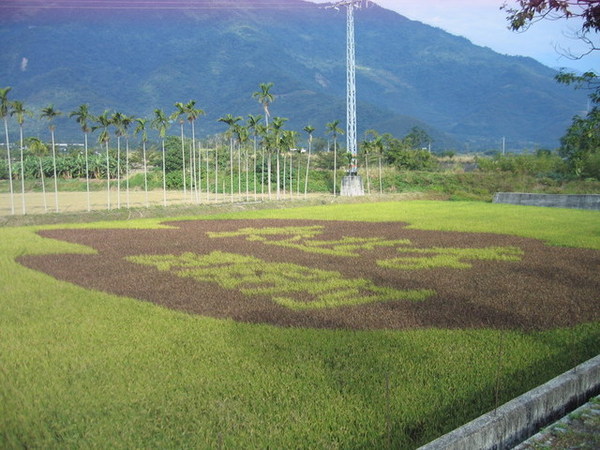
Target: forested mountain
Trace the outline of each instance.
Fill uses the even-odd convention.
[[[222,132],[226,127],[216,119],[226,114],[242,115],[263,113],[259,104],[251,96],[261,82],[273,82],[276,99],[271,107],[272,115],[290,118],[286,126],[298,130],[309,123],[317,128],[316,136],[325,134],[325,123],[338,119],[345,123],[345,12],[298,0],[213,0],[144,2],[144,10],[138,0],[123,2],[128,8],[106,7],[106,2],[65,1],[7,1],[0,4],[0,87],[12,86],[11,98],[24,101],[28,107],[38,109],[52,102],[58,110],[67,112],[86,102],[96,115],[107,109],[137,116],[150,116],[156,107],[172,111],[174,102],[194,99],[207,114],[198,123],[199,134]],[[403,135],[413,126],[421,126],[434,138],[433,148],[477,149],[498,148],[503,136],[510,148],[554,147],[574,116],[587,107],[585,94],[554,82],[555,71],[529,58],[505,56],[372,4],[356,13],[358,117],[359,137],[368,128]],[[76,123],[65,118],[57,122],[59,141],[80,139]],[[29,119],[27,123],[38,133],[44,133],[43,122]]]

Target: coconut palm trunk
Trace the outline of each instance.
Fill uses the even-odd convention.
[[[336,189],[337,191],[337,139],[334,138],[334,161],[333,182],[333,195],[336,196],[337,194]]]
[[[304,197],[307,198],[308,185],[311,156],[311,145],[309,140],[309,148],[307,158],[306,171],[305,178],[305,182]]]
[[[206,177],[205,175],[206,181],[206,201],[210,203],[210,168],[209,147],[207,144],[206,153]],[[216,150],[216,144],[214,140],[213,143],[214,147],[215,145],[215,152]]]
[[[283,158],[283,172],[282,195],[284,199],[286,195],[287,178],[286,177],[287,173],[286,156],[284,153]]]
[[[246,148],[245,157],[245,171],[246,191],[246,201],[249,202],[249,153],[248,148]]]
[[[52,148],[53,166],[54,188],[55,208],[55,212],[59,212],[58,186],[57,166],[56,163],[56,154],[55,135],[53,127],[51,130],[51,144]]]
[[[241,198],[242,190],[242,179],[241,172],[242,166],[241,162],[242,144],[240,141],[238,144],[237,160],[238,172],[238,194],[239,198]]]
[[[48,208],[46,196],[45,181],[43,166],[41,157],[38,157],[41,178],[43,199],[44,210],[47,214]]]
[[[148,188],[147,166],[146,144],[146,140],[143,140],[143,161],[144,181],[145,201],[145,205],[147,209],[149,207]]]
[[[13,215],[15,214],[14,193],[14,189],[12,177],[12,166],[11,157],[9,136],[8,127],[8,122],[6,117],[4,118],[5,134],[5,139],[7,151],[8,173],[9,182],[10,198],[10,204],[11,214]]]
[[[19,126],[20,148],[20,169],[21,191],[22,214],[25,215],[26,211],[25,184],[24,155],[24,139],[23,130],[25,118],[27,116],[32,116],[32,113],[25,108],[23,102],[19,101],[14,101],[11,105],[11,109],[10,116],[16,116],[17,122]]]
[[[166,135],[169,125],[169,119],[164,112],[160,109],[155,109],[154,111],[155,115],[151,125],[159,132],[159,136],[161,140],[162,162],[162,173],[163,195],[163,206],[167,206],[166,174],[166,160],[165,141]]]
[[[110,169],[110,165],[109,144],[107,139],[105,143],[106,162],[106,166],[107,188],[107,209],[110,210],[111,208],[111,180]]]
[[[8,119],[10,104],[8,98],[8,94],[12,88],[11,87],[8,87],[0,89],[0,117],[2,117],[4,121],[5,136],[5,140],[7,152],[7,159],[8,173],[10,196],[10,206],[11,214],[15,215],[14,190],[12,175],[12,165],[10,147],[8,123]]]
[[[22,214],[25,215],[26,213],[25,185],[24,159],[24,144],[23,127],[21,123],[20,127],[20,154],[21,176],[20,174],[21,180],[21,186],[22,208]]]
[[[276,200],[280,200],[281,193],[280,178],[280,158],[279,149],[276,149]]]
[[[312,138],[313,138],[312,134],[315,129],[312,125],[308,125],[303,128],[308,134],[308,150],[306,170],[304,196],[306,200],[307,195],[309,176],[310,162],[311,158],[312,142]]]
[[[233,137],[231,137],[230,140],[230,197],[232,204],[234,201],[234,186],[233,173],[234,169],[233,165],[234,157],[233,155],[234,151],[233,145],[234,147]]]
[[[264,176],[265,158],[265,150],[266,149],[262,148],[261,153],[261,199],[264,200]]]
[[[126,172],[126,206],[129,210],[130,206],[130,180],[129,182],[130,174],[129,149],[129,138],[127,135],[126,140],[126,148],[125,150],[126,154],[125,158]]]
[[[183,108],[181,113],[187,115],[187,120],[190,122],[192,130],[192,144],[190,154],[190,170],[191,174],[190,179],[190,196],[191,200],[195,195],[196,202],[199,202],[199,194],[200,186],[196,171],[200,169],[200,161],[196,162],[196,150],[195,127],[195,121],[199,116],[204,114],[203,110],[195,108],[195,100],[190,100],[187,104],[180,106],[176,103],[177,108]],[[176,114],[180,114],[179,110]]]
[[[53,162],[54,190],[55,204],[55,211],[59,213],[58,186],[58,181],[56,161],[56,155],[55,132],[55,126],[52,121],[62,113],[54,109],[53,105],[50,105],[42,110],[41,118],[49,119],[50,123],[49,127],[51,134],[52,154]]]
[[[334,156],[333,179],[333,195],[336,196],[337,194],[337,137],[339,134],[343,134],[343,130],[338,127],[339,123],[339,120],[336,120],[327,124],[326,125],[328,133],[332,134],[334,146]]]
[[[254,201],[257,202],[257,175],[256,171],[257,159],[257,139],[255,134],[253,141],[253,187]]]
[[[198,142],[198,202],[200,202],[202,198],[202,143],[199,139]]]
[[[85,164],[86,186],[87,207],[87,211],[90,212],[91,210],[90,181],[89,172],[89,165],[88,142],[88,133],[84,133],[84,148]]]
[[[269,200],[272,200],[272,154],[273,153],[269,152],[267,162],[267,173],[268,181],[267,179],[268,189],[268,196]]]
[[[192,179],[191,183],[193,186],[193,197],[196,201],[197,204],[199,200],[198,195],[198,183],[197,174],[196,147],[195,130],[194,121],[191,122],[192,130],[191,157],[191,163]]]
[[[215,168],[214,178],[215,182],[215,200],[218,200],[219,185],[218,184],[218,148],[221,143],[217,144],[216,143],[215,150],[214,164]]]
[[[382,158],[380,154],[379,156],[379,192],[381,196],[383,192],[382,173]]]
[[[120,175],[121,169],[120,165],[121,153],[121,149],[120,136],[117,136],[117,166],[116,170],[117,186],[117,209],[120,209],[121,205],[121,179]]]
[[[77,122],[79,124],[84,135],[84,148],[85,166],[86,188],[87,211],[90,212],[91,210],[90,187],[89,166],[88,136],[88,134],[91,130],[87,123],[92,117],[89,112],[89,108],[87,104],[81,104],[77,110],[73,111],[69,114],[69,117],[75,117]]]
[[[182,120],[181,119],[180,124],[181,142],[182,164],[182,169],[183,191],[183,196],[184,200],[185,200],[187,196],[186,173],[186,159],[185,155],[184,134],[184,121]]]
[[[289,179],[289,183],[290,199],[293,199],[293,156],[291,152],[290,154],[290,166]]]
[[[161,143],[162,149],[162,161],[163,183],[163,206],[167,207],[167,199],[166,178],[166,167],[165,146],[165,141],[163,138]]]
[[[365,164],[366,175],[367,183],[367,192],[370,196],[371,191],[370,186],[370,180],[369,159],[369,152],[371,144],[367,141],[366,141],[364,142],[363,143],[363,148]]]
[[[115,112],[112,117],[112,123],[115,128],[115,134],[117,138],[116,172],[117,194],[117,208],[120,209],[121,205],[121,138],[125,133],[125,127],[124,122],[126,118],[121,112]]]

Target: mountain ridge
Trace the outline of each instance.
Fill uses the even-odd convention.
[[[17,11],[0,19],[0,38],[6,49],[0,56],[0,81],[13,87],[14,96],[39,109],[51,102],[64,111],[74,110],[80,103],[89,103],[96,114],[108,109],[149,117],[155,107],[171,111],[175,102],[195,99],[208,115],[198,123],[199,133],[208,134],[225,130],[217,118],[228,113],[244,116],[263,112],[251,95],[261,82],[275,82],[272,114],[289,117],[288,127],[298,130],[310,122],[323,136],[325,123],[337,119],[345,123],[345,13],[300,0],[246,0],[242,4],[218,1],[227,7],[216,8],[217,2],[196,2],[197,9],[128,10],[120,11],[63,8]],[[500,55],[487,48],[473,45],[466,38],[452,35],[375,5],[356,12],[357,89],[359,137],[369,127],[401,136],[413,126],[425,128],[434,138],[434,148],[481,149],[497,146],[504,135],[515,148],[555,146],[575,113],[585,105],[585,95],[554,82],[555,71],[529,58]],[[63,119],[63,134],[76,138],[77,126]],[[166,5],[181,5],[175,0],[164,0]],[[25,71],[21,70],[24,57],[28,62]]]

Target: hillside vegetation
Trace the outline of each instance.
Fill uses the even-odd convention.
[[[345,117],[345,13],[298,0],[286,0],[284,9],[274,3],[273,8],[251,9],[246,3],[224,4],[223,9],[167,10],[133,10],[110,14],[106,11],[59,9],[17,12],[0,17],[0,35],[4,52],[0,53],[0,81],[14,89],[11,95],[37,111],[51,102],[61,111],[69,111],[86,102],[96,115],[107,109],[141,117],[149,117],[155,107],[171,111],[175,102],[195,99],[208,115],[197,123],[199,135],[203,136],[224,130],[216,120],[227,113],[244,115],[263,112],[250,95],[260,82],[274,82],[276,100],[272,106],[273,116],[289,117],[289,128],[299,131],[308,123],[316,127],[315,137],[325,135],[325,123]],[[401,136],[416,125],[427,130],[433,139],[433,149],[474,150],[499,147],[503,136],[511,148],[555,147],[572,117],[587,106],[584,94],[554,83],[554,71],[528,58],[500,55],[487,48],[477,47],[468,41],[373,5],[356,12],[358,114],[359,135],[371,128]],[[59,142],[82,141],[75,124],[63,117],[57,119]],[[28,126],[40,137],[48,135],[43,124],[30,121]]]

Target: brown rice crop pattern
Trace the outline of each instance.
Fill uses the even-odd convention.
[[[26,266],[81,286],[141,300],[189,313],[250,323],[262,323],[291,327],[363,329],[451,328],[490,328],[526,330],[542,330],[600,320],[598,304],[600,289],[600,252],[596,250],[550,247],[537,240],[499,234],[426,231],[407,228],[405,223],[384,222],[379,223],[274,219],[270,220],[199,220],[166,223],[172,228],[151,230],[97,229],[44,230],[38,233],[44,237],[87,245],[97,250],[97,254],[28,255],[18,260]]]

